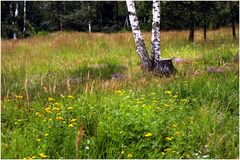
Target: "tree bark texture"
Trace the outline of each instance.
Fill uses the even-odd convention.
[[[16,30],[16,23],[17,21],[16,20],[18,16],[18,4],[17,1],[15,7],[14,20],[14,26],[13,39],[16,40],[17,40],[17,34],[15,30]]]
[[[159,59],[160,61],[160,1],[156,0],[153,0],[152,14],[153,14],[152,28],[151,43],[151,52],[152,64],[152,68],[155,68],[158,64]]]
[[[26,0],[24,0],[24,22],[23,26],[24,24],[23,29],[23,36],[26,37]]]
[[[127,4],[128,11],[129,15],[129,18],[132,30],[134,37],[135,42],[136,44],[137,52],[140,58],[142,63],[141,67],[145,70],[149,70],[151,67],[150,61],[149,58],[144,41],[142,34],[140,30],[138,19],[136,13],[135,5],[133,0],[126,0]]]
[[[88,11],[89,17],[88,28],[90,34],[91,32],[91,22],[90,15],[91,17],[90,8],[90,1],[88,4]]]

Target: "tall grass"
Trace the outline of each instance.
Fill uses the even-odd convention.
[[[16,41],[8,40],[2,41],[1,89],[2,101],[2,142],[1,146],[2,158],[131,158],[237,158],[239,154],[239,144],[238,140],[239,130],[238,124],[239,102],[238,92],[239,76],[238,63],[233,62],[239,51],[238,42],[232,39],[230,27],[208,32],[208,40],[204,43],[201,30],[196,32],[196,38],[193,44],[187,41],[188,31],[177,31],[161,32],[161,51],[162,57],[180,57],[186,59],[187,63],[173,63],[178,71],[176,75],[170,77],[160,78],[154,75],[142,73],[139,66],[140,62],[135,50],[135,45],[131,33],[121,33],[107,34],[99,33],[59,32],[53,33],[43,36],[36,36]],[[209,73],[206,69],[210,66],[224,68],[222,73]],[[143,33],[148,50],[150,50],[150,33]],[[123,77],[119,79],[111,79],[112,75],[117,73]]]

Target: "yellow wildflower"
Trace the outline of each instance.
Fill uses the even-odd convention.
[[[165,94],[167,94],[171,95],[172,93],[172,91],[165,91]]]
[[[193,117],[191,115],[189,118],[190,124],[193,124]]]
[[[45,133],[44,136],[46,137],[50,134],[47,133]]]
[[[144,137],[150,137],[154,134],[150,133],[146,133],[145,135],[144,133]]]
[[[66,96],[69,98],[74,98],[74,96],[70,95]]]
[[[117,91],[115,91],[115,94],[119,94],[123,92],[120,90]]]
[[[40,158],[47,158],[48,156],[43,153],[38,154],[42,157]]]
[[[172,141],[173,137],[166,137],[167,142],[168,141]]]
[[[69,124],[68,127],[71,128],[73,127],[73,124]]]
[[[30,157],[33,159],[34,159],[37,157],[35,156]]]
[[[174,95],[173,98],[177,98],[178,96],[179,95]]]
[[[74,118],[70,121],[72,122],[76,122],[77,120],[78,119]]]
[[[173,133],[175,134],[173,135],[177,136],[181,134],[181,132],[177,131]]]
[[[36,112],[35,115],[40,117],[42,115],[38,112]]]
[[[50,113],[51,113],[51,108],[47,107],[46,109],[45,107],[45,112]]]
[[[60,104],[56,102],[52,105],[54,105],[59,106]]]
[[[132,154],[128,154],[128,158],[132,158],[134,156]]]
[[[15,95],[15,98],[18,99],[22,99],[24,97],[20,95]]]
[[[34,139],[39,142],[42,140],[39,138]]]
[[[75,108],[71,107],[68,107],[67,110],[73,110]]]
[[[164,104],[165,107],[169,107],[171,105],[168,104]]]
[[[48,101],[50,102],[51,101],[55,101],[55,99],[51,97],[48,97]]]
[[[55,107],[51,110],[54,111],[60,111],[60,108],[56,107]]]
[[[48,128],[52,128],[51,124],[50,126],[49,124]]]
[[[64,118],[62,117],[56,117],[56,120],[64,120]]]

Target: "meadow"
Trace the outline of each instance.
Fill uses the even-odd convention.
[[[239,42],[232,39],[231,28],[220,28],[222,29],[208,31],[207,42],[203,41],[203,30],[197,30],[195,34],[195,43],[188,43],[188,31],[161,31],[161,56],[165,58],[172,57],[185,59],[180,63],[174,62],[177,73],[169,77],[159,77],[150,73],[143,73],[139,67],[140,60],[136,52],[132,33],[128,32],[107,34],[101,33],[60,32],[50,33],[46,35],[37,35],[26,39],[16,40],[2,40],[1,47],[1,158],[30,159],[56,159],[83,158],[100,159],[165,158],[239,158],[239,63],[237,59],[239,51]],[[149,52],[151,33],[145,32],[144,39]],[[208,67],[216,67],[218,71],[211,71]]]

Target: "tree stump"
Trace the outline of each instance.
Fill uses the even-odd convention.
[[[177,71],[174,67],[172,62],[172,58],[167,58],[165,59],[161,59],[159,60],[157,65],[156,66],[153,70],[153,73],[159,74],[161,76],[167,76],[167,77],[171,75],[176,73]]]

